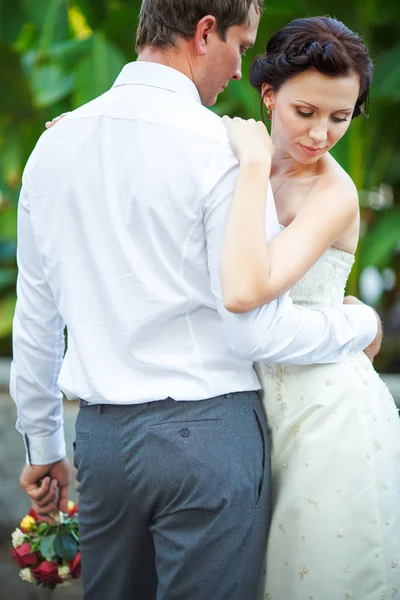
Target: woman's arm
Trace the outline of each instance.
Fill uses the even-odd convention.
[[[315,185],[306,202],[288,228],[267,244],[265,232],[265,207],[270,163],[261,164],[256,155],[247,151],[253,135],[244,122],[239,135],[249,137],[247,143],[242,145],[236,126],[230,127],[230,123],[226,123],[236,154],[241,162],[239,175],[226,230],[221,258],[221,269],[220,273],[225,307],[231,312],[247,312],[265,304],[289,290],[311,267],[322,255],[326,249],[336,242],[358,217],[358,200],[356,188],[349,179],[325,179]]]
[[[224,116],[223,121],[228,131],[233,149],[240,162],[240,167],[234,196],[228,218],[221,258],[221,281],[225,306],[228,311],[240,313],[248,310],[247,306],[250,298],[259,298],[259,284],[270,271],[269,253],[261,251],[266,246],[266,232],[265,228],[266,212],[266,200],[272,160],[274,149],[271,139],[263,123],[252,120],[246,121],[238,118],[230,119]],[[257,260],[252,261],[253,256],[257,256]],[[252,264],[251,269],[248,268],[250,260]]]

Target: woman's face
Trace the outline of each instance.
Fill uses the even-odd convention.
[[[290,79],[281,87],[277,93],[269,92],[265,99],[267,105],[271,104],[275,107],[272,113],[272,136],[278,155],[283,156],[289,156],[298,163],[306,165],[317,161],[339,141],[346,132],[350,124],[356,101],[359,95],[360,83],[357,74],[345,77],[328,77],[314,70],[310,69]]]

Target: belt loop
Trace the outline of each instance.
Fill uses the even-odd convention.
[[[105,408],[103,404],[100,404],[99,407],[99,414],[103,414],[104,410],[104,408]]]

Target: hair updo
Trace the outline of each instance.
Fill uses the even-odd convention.
[[[268,83],[273,91],[277,92],[283,84],[291,78],[309,69],[313,69],[329,77],[344,77],[356,74],[360,81],[360,91],[352,117],[356,117],[363,112],[368,117],[368,108],[369,92],[372,81],[373,66],[366,47],[359,35],[353,32],[338,20],[328,17],[313,17],[295,19],[271,37],[267,44],[265,55],[259,57],[253,62],[250,72],[250,83],[262,94],[262,84]]]

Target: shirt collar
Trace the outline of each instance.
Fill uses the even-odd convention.
[[[145,61],[136,61],[125,65],[114,83],[113,87],[128,85],[141,85],[166,89],[173,92],[186,95],[190,97],[197,102],[202,103],[197,89],[194,83],[185,75],[181,72],[170,67],[157,63]]]

